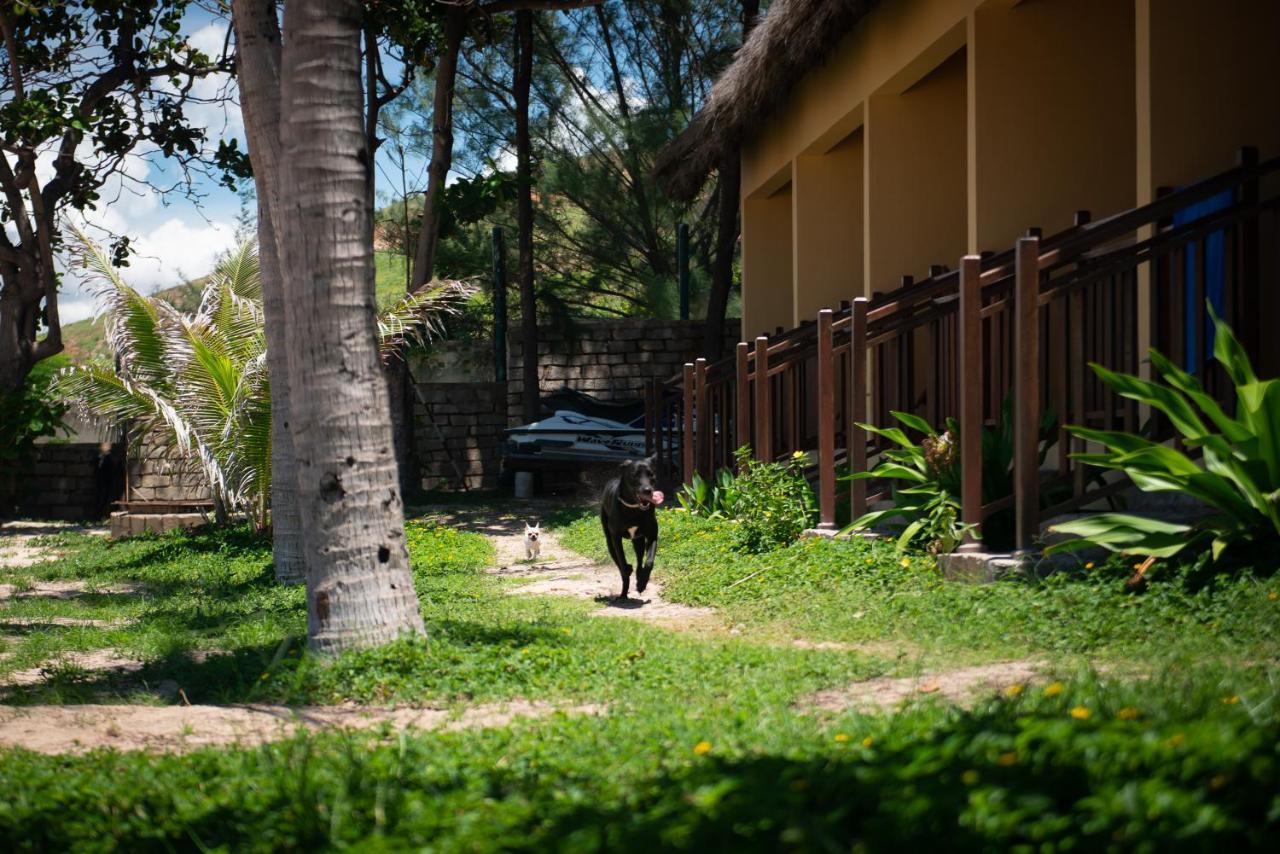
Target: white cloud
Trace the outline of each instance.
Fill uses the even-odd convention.
[[[232,247],[235,240],[235,229],[232,223],[204,223],[173,217],[135,238],[132,243],[134,253],[130,259],[130,265],[124,273],[126,280],[134,287],[144,292],[170,287],[211,272],[219,255]]]

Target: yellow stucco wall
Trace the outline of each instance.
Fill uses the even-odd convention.
[[[1026,0],[1013,6],[988,2],[970,16],[968,29],[970,86],[969,245],[975,251],[1007,249],[1030,226],[1042,227],[1046,236],[1071,226],[1073,211],[1086,208],[1097,218],[1135,205],[1132,177],[1136,170],[1134,52],[1134,9],[1131,3],[1114,0]]]
[[[850,284],[870,292],[891,288],[901,274],[921,276],[932,262],[954,266],[961,252],[1005,249],[1027,226],[1039,225],[1049,234],[1067,226],[1075,209],[1086,208],[1096,217],[1152,199],[1156,187],[1184,184],[1231,166],[1240,144],[1258,145],[1263,159],[1280,154],[1280,0],[897,0],[880,4],[848,34],[828,59],[794,87],[784,108],[767,119],[742,149],[744,334],[808,319],[817,308],[844,299]],[[863,170],[857,171],[834,146],[861,130]],[[777,192],[785,185],[791,220],[787,229]],[[861,243],[835,240],[860,223]],[[841,273],[861,258],[861,281]],[[848,201],[862,195],[862,221]],[[845,180],[844,193],[823,178]]]
[[[814,318],[818,309],[838,307],[840,301],[863,295],[863,186],[864,150],[862,129],[858,129],[826,153],[804,154],[796,159],[793,186],[793,265],[794,313],[792,325]]]
[[[866,279],[872,292],[893,290],[904,274],[923,279],[930,263],[954,267],[966,249],[966,62],[963,50],[955,54],[917,84],[901,94],[890,92],[872,95],[866,108]]]
[[[745,199],[743,203],[742,274],[745,283],[749,278],[754,284],[750,287],[744,286],[742,296],[742,318],[743,340],[751,340],[758,334],[771,334],[778,326],[790,328],[794,318],[792,274],[792,194],[790,183],[770,195]]]

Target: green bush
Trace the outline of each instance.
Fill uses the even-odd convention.
[[[899,427],[881,428],[864,423],[858,426],[893,443],[872,470],[851,475],[843,479],[882,479],[906,482],[905,488],[894,485],[891,508],[870,512],[852,521],[846,530],[861,530],[882,523],[896,533],[900,549],[921,548],[935,554],[949,553],[970,533],[984,540],[990,549],[1001,550],[1013,547],[1014,517],[1012,508],[990,513],[983,521],[980,531],[960,522],[961,462],[959,457],[960,429],[957,420],[948,417],[946,431],[940,434],[922,418],[908,413],[894,411],[890,414],[905,427],[924,435],[918,445]],[[998,424],[983,426],[981,439],[982,499],[984,506],[1013,495],[1014,448],[1010,398],[1005,399]],[[1039,428],[1038,463],[1043,463],[1057,439],[1057,416],[1052,410],[1044,411]],[[1054,504],[1063,497],[1053,492],[1041,496],[1042,505]]]
[[[1052,546],[1050,552],[1097,546],[1125,554],[1170,557],[1193,545],[1209,543],[1214,561],[1227,552],[1243,562],[1264,554],[1274,561],[1275,550],[1280,544],[1280,379],[1259,381],[1245,352],[1226,323],[1208,307],[1216,327],[1214,355],[1235,386],[1236,414],[1232,418],[1204,389],[1199,380],[1153,349],[1149,356],[1166,385],[1092,365],[1095,372],[1116,394],[1149,406],[1166,416],[1186,448],[1203,453],[1199,463],[1178,449],[1134,434],[1073,426],[1068,428],[1074,435],[1106,447],[1104,452],[1075,454],[1074,458],[1101,469],[1124,472],[1139,489],[1149,492],[1176,492],[1196,499],[1215,511],[1195,524],[1179,524],[1119,513],[1099,514],[1053,527],[1054,532],[1079,537]]]
[[[815,523],[817,507],[815,496],[803,473],[807,459],[801,451],[783,462],[760,462],[752,459],[750,448],[745,446],[734,454],[739,473],[733,484],[734,541],[739,550],[750,553],[759,553],[794,542],[802,532]]]

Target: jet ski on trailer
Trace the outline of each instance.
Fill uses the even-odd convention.
[[[645,456],[645,441],[642,415],[639,425],[631,425],[605,418],[587,415],[567,410],[558,410],[550,417],[505,431],[504,458],[509,467],[518,467],[521,462],[607,462],[638,458]]]

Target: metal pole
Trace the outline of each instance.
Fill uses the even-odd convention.
[[[494,322],[494,349],[495,381],[501,383],[507,382],[507,320],[505,248],[502,229],[495,226],[492,230],[493,298]]]
[[[690,316],[690,286],[689,263],[689,229],[687,224],[681,223],[678,228],[677,255],[677,262],[679,281],[679,315],[681,320],[688,320]]]

